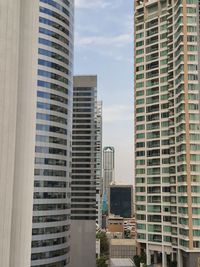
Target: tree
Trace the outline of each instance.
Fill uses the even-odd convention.
[[[142,252],[140,256],[139,255],[135,255],[133,259],[134,263],[136,266],[136,267],[140,267],[140,264],[143,263],[145,267],[146,265],[146,256],[145,252]]]
[[[140,258],[140,262],[146,264],[147,258],[146,257],[146,253],[144,252],[142,252]]]
[[[98,232],[100,233],[97,233],[96,238],[99,239],[100,239],[100,255],[103,256],[107,256],[108,258],[109,254],[109,243],[107,238],[106,233],[102,232]]]
[[[106,263],[109,258],[109,243],[105,232],[99,232],[96,234],[96,238],[100,240],[100,257],[101,258],[97,259],[97,267],[108,267],[107,263]]]
[[[140,256],[136,255],[135,255],[133,259],[134,261],[134,263],[136,267],[140,267]]]
[[[170,267],[177,267],[177,263],[178,262],[174,261],[170,263]]]
[[[108,265],[106,263],[107,259],[104,255],[104,257],[99,257],[101,258],[97,259],[97,267],[107,267]]]

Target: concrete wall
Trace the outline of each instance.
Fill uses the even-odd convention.
[[[17,116],[16,133],[15,156],[15,167],[13,193],[12,222],[11,248],[10,261],[10,267],[24,267],[30,266],[31,250],[32,228],[33,191],[34,181],[34,168],[35,146],[36,108],[37,76],[37,64],[38,30],[39,2],[30,0],[21,0],[20,11],[20,35],[19,58],[18,90],[17,101]]]
[[[74,76],[73,86],[76,87],[90,87],[88,88],[92,87],[96,88],[97,86],[97,76],[95,75],[90,75],[92,76],[88,75],[89,76],[83,75],[79,75],[81,76]]]
[[[133,258],[136,254],[136,248],[135,246],[121,245],[110,245],[110,258],[129,258],[133,259]]]
[[[122,224],[109,224],[108,227],[108,232],[122,232],[123,233],[124,232],[124,228]]]
[[[19,38],[19,14],[20,0],[13,1],[9,0],[9,1],[0,0],[0,9],[1,13],[0,20],[0,34],[1,38],[0,43],[0,56],[1,60],[0,69],[0,217],[0,266],[9,267],[10,250],[11,232],[12,208],[12,196],[14,177],[14,160],[16,125],[17,97],[18,85],[17,87],[18,79],[18,60]]]
[[[182,259],[183,267],[200,267],[200,254],[199,252],[195,253],[196,252],[192,253],[186,253],[182,252]]]
[[[32,210],[33,200],[34,157],[35,133],[36,92],[36,73],[37,62],[34,53],[37,41],[37,23],[38,1],[26,0],[0,0],[0,10],[1,14],[0,19],[0,56],[1,60],[0,69],[0,168],[0,266],[9,267],[30,267],[31,247]]]
[[[115,259],[110,259],[110,267],[133,267],[134,265],[132,261],[133,260],[126,258],[128,259],[113,258]]]
[[[95,220],[88,221],[86,220],[72,220],[71,225],[71,262],[70,267],[96,267],[96,224]]]

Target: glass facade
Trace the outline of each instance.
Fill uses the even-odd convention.
[[[92,86],[84,87],[84,83],[88,83],[89,78],[86,76],[75,76],[74,79],[73,106],[73,121],[72,144],[72,177],[71,188],[72,192],[71,197],[71,220],[96,220],[96,194],[97,164],[96,160],[97,152],[97,134],[96,130],[97,124],[97,88]]]
[[[102,224],[102,199],[103,187],[102,168],[102,101],[98,101],[97,104],[97,114],[96,123],[97,131],[96,150],[96,168],[97,166],[96,175],[96,222],[100,227]]]
[[[69,255],[70,247],[70,188],[70,156],[71,152],[70,143],[71,134],[72,98],[72,79],[73,45],[73,12],[74,4],[72,0],[39,0],[38,58],[38,68],[36,130],[35,161],[34,199],[33,212],[32,241],[32,247],[31,266],[52,267],[61,267],[68,266],[70,261]]]
[[[130,186],[125,187],[124,185],[123,187],[117,186],[112,186],[111,184],[110,188],[109,199],[109,206],[110,206],[109,210],[110,214],[117,215],[124,218],[132,218],[132,205],[133,205],[132,201],[133,197],[132,192],[132,187]]]

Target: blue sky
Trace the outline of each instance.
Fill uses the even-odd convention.
[[[133,152],[133,0],[75,0],[75,5],[76,9],[75,14],[75,74],[96,74],[98,77],[98,98],[103,101],[103,146],[111,145],[115,147],[116,151],[116,182],[133,183],[133,161],[134,157]]]

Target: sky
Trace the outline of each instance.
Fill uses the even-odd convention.
[[[132,184],[134,171],[133,164],[134,159],[133,146],[133,51],[133,0],[75,0],[75,54],[74,71],[75,75],[85,75],[92,74],[98,76],[98,100],[103,100],[103,146],[115,146],[115,178],[117,182],[128,184]]]

